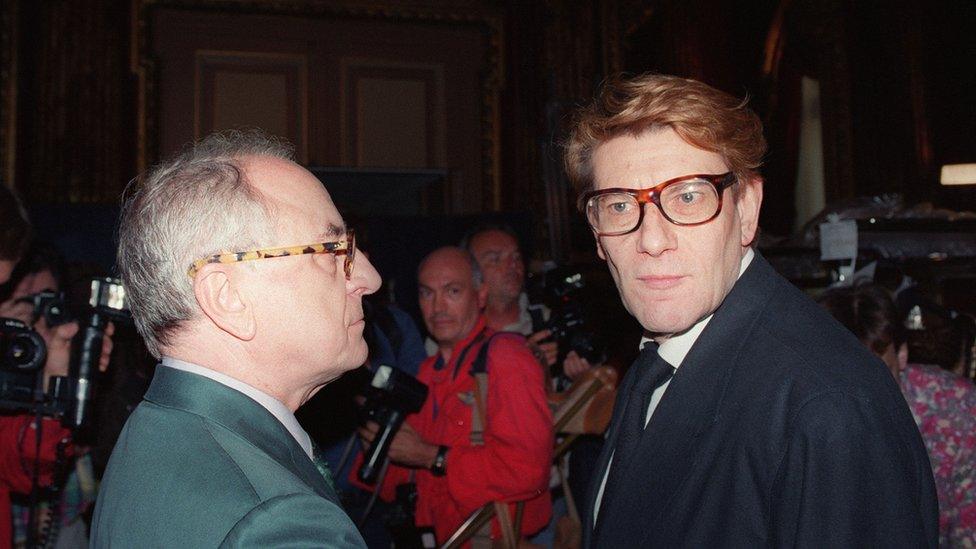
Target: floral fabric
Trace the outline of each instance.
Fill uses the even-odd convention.
[[[936,366],[910,364],[900,374],[900,385],[925,442],[932,464],[940,508],[940,547],[976,548],[976,385],[966,379],[943,370]]]

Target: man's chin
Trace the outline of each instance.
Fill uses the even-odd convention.
[[[352,345],[354,350],[349,353],[348,360],[344,361],[341,369],[344,372],[356,369],[357,368],[366,364],[368,359],[368,347],[364,339],[361,336],[358,341]]]
[[[436,342],[444,341],[451,337],[451,334],[446,331],[442,331],[434,330],[430,334],[431,338]]]
[[[653,334],[668,335],[681,334],[693,326],[698,321],[692,317],[668,317],[664,318],[652,315],[644,315],[636,317],[645,331]]]

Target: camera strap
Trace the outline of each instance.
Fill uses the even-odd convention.
[[[484,338],[487,328],[483,328],[473,339],[470,343],[463,348],[454,364],[454,368],[452,374],[452,379],[456,379],[457,375],[467,356],[470,350],[481,342]],[[442,363],[443,359],[438,355],[438,361]],[[435,369],[440,369],[435,365]]]
[[[487,365],[488,354],[492,340],[497,336],[503,334],[513,334],[510,332],[496,332],[487,338],[478,351],[469,372],[474,378],[476,386],[474,392],[475,405],[472,410],[470,441],[473,446],[484,446],[484,429],[487,423],[488,374]],[[514,549],[518,544],[522,510],[525,502],[517,502],[516,507],[516,519],[514,525],[510,515],[509,504],[499,501],[495,501],[488,504],[493,506],[499,525],[502,537],[501,542],[502,547]],[[491,522],[488,522],[474,534],[470,541],[473,549],[497,547],[491,537]]]
[[[522,336],[513,332],[500,331],[493,334],[481,345],[468,373],[475,379],[476,386],[474,392],[475,405],[472,411],[472,416],[470,440],[473,446],[480,446],[484,444],[484,438],[483,434],[487,421],[488,376],[487,361],[491,343],[495,337],[504,334]]]
[[[487,359],[491,342],[495,336],[506,332],[495,332],[480,347],[468,373],[475,379],[474,401],[475,405],[472,410],[470,441],[473,446],[484,446],[484,431],[487,421],[487,410],[486,405],[488,394]]]

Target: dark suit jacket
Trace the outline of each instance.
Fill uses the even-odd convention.
[[[159,366],[144,399],[127,421],[110,459],[99,493],[91,533],[92,547],[161,547],[185,549],[199,547],[365,547],[363,540],[339,504],[337,496],[290,433],[270,412],[244,394],[204,377],[171,368]]]
[[[938,538],[937,501],[927,453],[899,387],[884,365],[828,314],[779,275],[757,254],[686,356],[650,420],[640,444],[639,458],[633,459],[622,485],[630,487],[599,511],[599,537],[595,539],[592,520],[595,497],[617,437],[617,430],[634,376],[628,373],[622,384],[609,433],[586,501],[584,547],[936,547]]]

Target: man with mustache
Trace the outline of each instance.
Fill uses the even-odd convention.
[[[448,246],[431,252],[418,267],[419,303],[427,328],[438,345],[438,352],[421,363],[418,379],[428,386],[429,394],[421,411],[409,417],[392,442],[388,455],[394,464],[381,488],[384,499],[392,499],[396,485],[406,482],[413,472],[417,489],[416,525],[434,527],[437,541],[442,544],[470,514],[489,502],[504,502],[513,523],[517,502],[524,502],[520,535],[529,535],[546,526],[551,511],[547,484],[552,456],[552,420],[545,396],[543,371],[518,333],[498,333],[487,326],[483,314],[487,290],[477,263],[466,250]],[[371,423],[360,431],[364,439],[371,442],[378,427]],[[479,361],[484,370],[484,386],[475,379]],[[493,520],[491,536],[496,540],[500,534],[498,522]]]
[[[584,547],[936,547],[938,534],[936,495],[924,446],[900,391],[882,363],[818,306],[779,275],[752,246],[757,233],[763,183],[758,171],[765,149],[761,121],[741,100],[693,80],[662,75],[610,80],[592,103],[579,111],[567,146],[566,167],[581,192],[579,203],[593,232],[599,257],[606,261],[624,305],[646,330],[641,353],[621,384],[612,420],[584,513]]]
[[[95,510],[91,540],[94,547],[364,547],[363,540],[340,506],[330,475],[293,413],[320,388],[366,361],[362,297],[379,289],[379,276],[366,257],[357,256],[353,231],[347,227],[322,183],[293,161],[290,148],[259,133],[229,132],[208,137],[137,181],[123,210],[119,233],[118,263],[136,325],[150,352],[161,359],[145,398],[128,419],[108,464]]]

